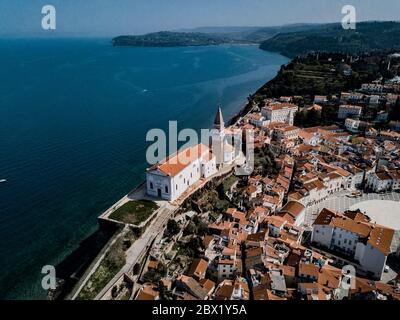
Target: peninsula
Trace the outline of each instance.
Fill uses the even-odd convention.
[[[130,36],[132,35],[119,36],[112,39],[112,44],[115,46],[125,46],[148,47],[165,47],[188,46],[204,46],[226,44],[252,43],[250,41],[230,39],[221,35],[214,35],[203,33],[192,33],[176,32],[162,31],[164,32],[148,33],[150,34]]]

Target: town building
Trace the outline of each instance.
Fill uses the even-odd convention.
[[[382,93],[384,88],[385,87],[381,84],[375,83],[364,83],[366,84],[362,84],[361,89],[362,91],[370,93]]]
[[[349,117],[353,118],[357,118],[361,116],[362,112],[362,107],[358,106],[350,105],[342,105],[339,107],[338,118],[341,119],[345,119]]]
[[[312,244],[317,248],[322,250],[327,256],[335,260],[336,263],[340,265],[350,264],[355,266],[358,273],[368,275],[375,279],[380,279],[383,273],[392,242],[394,230],[372,223],[368,217],[360,212],[348,212],[343,214],[326,209],[323,209],[313,224],[313,228],[311,240]]]
[[[283,103],[273,102],[262,108],[262,114],[271,124],[276,122],[281,123],[287,123],[293,126],[294,120],[294,116],[298,110],[298,106],[290,103]]]
[[[168,201],[173,201],[177,199],[189,188],[198,182],[202,179],[210,177],[217,172],[217,166],[216,159],[208,147],[203,144],[201,144],[184,149],[151,167],[146,172],[146,176],[147,194],[151,196],[161,198]]]

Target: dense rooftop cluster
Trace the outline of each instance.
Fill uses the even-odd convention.
[[[135,299],[288,300],[294,299],[313,300],[352,299],[400,299],[399,278],[383,281],[388,256],[396,253],[393,243],[395,230],[375,223],[362,211],[333,212],[330,208],[322,209],[312,223],[305,221],[307,209],[321,202],[337,192],[347,190],[351,196],[366,192],[382,193],[400,191],[400,122],[392,119],[400,106],[400,84],[397,78],[383,84],[381,80],[366,84],[353,92],[343,92],[336,96],[315,96],[311,104],[297,104],[301,97],[288,96],[275,99],[270,98],[254,105],[252,110],[228,130],[242,129],[253,130],[255,134],[255,170],[250,177],[238,177],[223,190],[225,199],[229,204],[223,211],[212,215],[208,212],[201,213],[194,222],[193,214],[179,217],[180,232],[172,237],[164,237],[164,247],[151,257],[150,263],[162,263],[167,268],[153,284],[145,283]],[[326,108],[334,109],[337,117],[329,124],[307,127],[295,122],[297,115],[303,112],[321,113]],[[192,258],[176,264],[177,246],[189,243],[198,245]],[[350,289],[342,284],[347,280],[341,268],[349,265],[356,268]],[[203,225],[202,232],[182,233],[192,224]],[[349,77],[352,71],[350,65],[342,65],[339,71]]]

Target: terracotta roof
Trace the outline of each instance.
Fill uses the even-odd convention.
[[[155,300],[159,298],[159,292],[155,289],[157,289],[156,285],[149,283],[145,283],[147,284],[144,284],[141,290],[138,295],[137,294],[136,300]]]
[[[254,233],[256,234],[251,234],[247,235],[247,239],[245,240],[250,241],[254,241],[258,242],[263,241],[265,240],[266,232],[267,231],[261,231],[263,232]]]
[[[180,282],[185,285],[185,289],[189,290],[189,293],[199,299],[202,300],[207,296],[208,292],[206,292],[206,289],[201,286],[194,278],[183,275],[180,275],[177,281]]]
[[[339,167],[334,171],[338,174],[344,177],[347,177],[351,175],[351,173]]]
[[[208,293],[214,289],[216,285],[215,282],[214,282],[209,279],[203,279],[199,281],[200,285],[205,289],[206,289]]]
[[[380,226],[375,226],[370,233],[368,243],[372,246],[378,249],[383,252],[387,255],[390,251],[390,248],[394,233],[394,230],[390,229]]]
[[[299,265],[299,272],[298,270],[299,276],[304,275],[316,278],[317,280],[319,273],[319,269],[316,265],[312,264],[308,264],[302,263],[300,264]]]
[[[224,280],[220,285],[217,290],[215,294],[216,299],[219,300],[226,300],[231,298],[234,287],[233,282],[228,280]]]
[[[280,228],[287,223],[287,221],[284,217],[280,216],[269,216],[265,218],[264,221],[265,222],[270,225],[277,227],[275,228]]]
[[[390,251],[391,242],[394,234],[394,230],[378,225],[370,223],[368,218],[362,216],[362,212],[353,213],[355,212],[347,212],[346,214],[336,213],[325,208],[320,213],[314,223],[314,225],[329,225],[349,231],[355,233],[364,238],[368,239],[368,243],[373,247],[378,249],[387,255]]]
[[[189,276],[195,276],[199,278],[203,278],[205,275],[206,271],[208,267],[208,263],[206,260],[202,259],[195,259],[192,264],[190,269],[188,273]]]
[[[266,107],[266,108],[274,111],[276,110],[289,109],[287,108],[294,109],[298,109],[298,108],[295,104],[287,103],[272,103],[267,106]]]
[[[293,219],[295,219],[305,210],[305,206],[300,203],[301,202],[294,201],[290,201],[280,210],[279,215],[281,216],[285,214],[286,213],[293,217]]]
[[[263,253],[263,249],[260,247],[256,248],[251,248],[246,250],[246,257],[252,257],[261,256]]]
[[[169,157],[157,164],[146,170],[149,171],[147,172],[158,170],[168,176],[174,177],[196,160],[203,157],[207,157],[206,153],[210,152],[208,147],[203,144],[198,144],[198,145],[181,150],[172,156]]]
[[[137,296],[135,300],[142,300],[140,301],[147,300],[154,300],[157,298],[151,294],[144,291],[140,291],[140,292]]]
[[[214,237],[210,235],[206,235],[203,240],[203,243],[205,247],[208,247],[210,244],[214,239]]]

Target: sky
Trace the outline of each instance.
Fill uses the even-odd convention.
[[[340,22],[343,16],[340,11],[344,5],[351,4],[357,9],[357,21],[374,20],[400,20],[400,0],[243,0],[0,0],[0,36],[36,36],[52,34],[63,36],[67,35],[84,36],[114,36],[122,34],[140,34],[149,32],[206,26],[268,26],[307,22],[311,23],[332,22]],[[56,8],[56,31],[42,30],[41,23],[43,15],[41,11],[43,6],[50,4]]]

